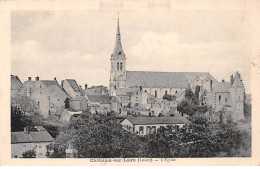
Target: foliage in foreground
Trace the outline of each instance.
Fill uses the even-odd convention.
[[[155,134],[148,135],[143,137],[132,134],[124,130],[120,124],[120,120],[115,117],[103,117],[96,115],[83,115],[72,120],[71,124],[64,129],[58,136],[55,145],[48,150],[54,150],[54,153],[48,157],[60,158],[64,158],[67,144],[70,141],[78,151],[77,157],[82,158],[111,158],[142,157],[172,157],[176,158],[191,157],[223,157],[246,156],[251,156],[251,134],[246,132],[236,131],[230,128],[213,132],[205,125],[203,120],[195,120],[193,124],[180,130],[176,131],[173,126],[169,126],[160,130]]]

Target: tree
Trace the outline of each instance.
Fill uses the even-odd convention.
[[[36,155],[35,150],[29,150],[27,151],[23,153],[22,154],[22,158],[36,158]]]
[[[142,147],[143,145],[142,138],[134,134],[132,134],[123,129],[120,123],[121,120],[112,115],[107,117],[99,115],[91,115],[85,114],[71,120],[71,124],[66,127],[57,137],[56,142],[59,144],[56,144],[56,150],[54,144],[54,157],[61,156],[66,148],[64,149],[69,141],[71,142],[78,151],[78,158],[99,158],[132,157],[142,157]]]
[[[176,96],[174,95],[165,94],[163,97],[163,101],[164,100],[172,101],[176,99]]]
[[[199,102],[200,99],[199,98],[200,86],[197,85],[195,88],[195,99]]]
[[[65,108],[70,108],[70,102],[69,98],[66,98],[65,102],[64,100],[65,106]]]

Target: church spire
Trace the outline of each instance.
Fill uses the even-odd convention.
[[[116,37],[116,41],[114,49],[112,56],[113,57],[120,57],[124,58],[125,56],[125,54],[124,54],[121,42],[120,26],[119,25],[119,12],[118,14],[117,29]]]

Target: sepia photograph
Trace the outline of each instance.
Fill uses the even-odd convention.
[[[9,138],[10,154],[4,154],[14,161],[23,158],[29,160],[33,158],[66,159],[80,158],[88,159],[90,163],[129,163],[170,163],[183,159],[238,158],[253,158],[252,109],[252,75],[251,71],[252,61],[252,31],[250,10],[211,9],[181,9],[171,8],[174,4],[172,0],[146,1],[146,8],[124,8],[126,1],[105,1],[98,2],[100,9],[68,9],[64,10],[46,9],[10,9],[10,72],[9,76],[10,86]]]

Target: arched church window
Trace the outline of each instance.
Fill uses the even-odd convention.
[[[157,98],[157,90],[155,90],[155,98]]]
[[[219,101],[221,101],[221,95],[219,95]]]
[[[119,63],[117,63],[117,69],[119,72]]]
[[[122,70],[122,63],[120,63],[120,70]]]
[[[167,89],[165,92],[165,95],[167,95]]]

